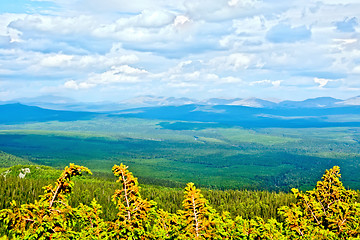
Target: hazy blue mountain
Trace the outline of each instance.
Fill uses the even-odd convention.
[[[79,102],[71,98],[61,97],[59,96],[49,95],[40,96],[31,98],[19,98],[14,100],[10,102],[3,102],[3,104],[15,103],[19,103],[30,106],[36,106],[42,108],[54,110],[73,111],[77,111],[100,112],[105,112],[121,110],[128,108],[129,106],[122,105],[118,103],[110,102]],[[130,106],[131,108],[135,106]]]
[[[344,126],[360,126],[360,106],[324,108],[312,108],[308,107],[300,108],[287,107],[271,108],[257,108],[251,107],[223,105],[213,106],[193,105],[152,107],[146,108],[140,108],[129,110],[121,111],[111,116],[131,117],[153,119],[171,120],[215,123],[229,125],[248,127],[319,127]]]
[[[360,105],[360,95],[352,98],[350,98],[348,99],[338,103],[338,105],[342,106],[345,105],[349,106],[356,105]]]
[[[317,98],[307,99],[303,101],[284,101],[280,102],[277,106],[279,107],[296,108],[320,108],[327,107],[325,108],[331,107],[335,107],[340,106],[336,104],[339,103],[343,101],[344,100],[337,99],[330,97],[321,97]]]
[[[261,99],[257,98],[249,98],[245,99],[235,100],[231,103],[226,105],[234,105],[251,107],[262,108],[272,108],[277,106],[277,103],[266,100]]]
[[[121,110],[145,107],[174,106],[179,106],[192,104],[199,105],[213,106],[222,105],[241,106],[259,108],[328,108],[360,105],[360,96],[355,97],[344,100],[328,97],[323,97],[308,99],[301,101],[293,101],[287,100],[283,101],[271,100],[266,100],[258,98],[214,98],[199,100],[184,97],[180,98],[172,97],[154,96],[150,95],[140,96],[121,101],[89,102],[78,102],[73,99],[50,95],[46,95],[32,98],[22,98],[0,103],[1,104],[17,103],[18,102],[26,105],[55,110],[76,111],[101,112],[112,112]]]
[[[39,96],[31,98],[19,98],[14,100],[14,102],[16,102],[24,104],[33,104],[44,103],[51,104],[49,103],[56,104],[67,104],[76,102],[75,100],[67,97],[63,97],[51,95],[42,95],[44,96]]]
[[[77,103],[62,104],[48,103],[30,103],[26,105],[36,106],[39,107],[53,110],[72,111],[76,111],[95,112],[108,112],[117,111],[129,108],[129,106],[119,104],[110,102],[87,103],[86,102],[82,103],[81,102]]]
[[[32,122],[53,121],[70,121],[84,119],[89,119],[100,115],[112,117],[130,117],[178,121],[185,121],[214,123],[222,125],[233,125],[247,127],[317,127],[344,126],[360,126],[360,106],[356,105],[349,106],[325,107],[310,107],[314,101],[323,103],[327,100],[331,103],[331,99],[316,99],[306,102],[308,107],[292,107],[295,105],[285,105],[281,107],[252,107],[233,105],[204,105],[194,104],[175,106],[166,106],[135,108],[104,113],[100,113],[77,111],[64,111],[45,109],[33,106],[28,106],[21,104],[8,104],[0,105],[0,123],[6,124]]]
[[[343,100],[330,97],[323,97],[308,99],[301,101],[292,101],[288,100],[275,102],[275,101],[266,100],[258,98],[231,98],[227,99],[221,98],[213,98],[201,100],[192,99],[188,98],[175,98],[159,97],[148,95],[144,96],[141,96],[120,102],[121,106],[125,106],[128,108],[149,107],[166,106],[177,106],[193,104],[202,105],[230,105],[250,107],[259,108],[323,108],[342,107],[352,105],[360,105],[360,96],[348,99],[349,100]]]
[[[13,104],[8,104],[0,105],[0,124],[8,124],[19,123],[32,122],[55,121],[71,121],[84,119],[88,119],[94,117],[99,114],[94,113],[84,112],[61,111],[45,109],[38,107],[32,106],[28,106],[18,103]]]
[[[175,106],[191,104],[195,103],[198,101],[192,99],[181,97],[183,98],[167,97],[147,95],[143,96],[140,96],[122,101],[121,100],[120,104],[130,107],[143,107],[162,106]]]
[[[239,98],[231,99],[215,98],[211,98],[209,99],[203,100],[199,102],[199,104],[208,105],[227,105],[231,104],[235,101],[239,101],[243,99]]]

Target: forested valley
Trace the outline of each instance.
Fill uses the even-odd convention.
[[[109,114],[77,119],[51,120],[52,113],[42,121],[17,123],[5,121],[0,126],[0,238],[5,239],[216,239],[359,239],[359,185],[359,146],[360,128],[355,124],[329,127],[327,122],[316,128],[317,121],[310,120],[311,126],[293,127],[245,127],[223,123],[174,120],[143,119]],[[355,117],[348,114],[344,117],[349,121]],[[209,114],[206,107],[201,116]],[[199,114],[191,108],[190,114]],[[244,109],[230,107],[235,110]]]

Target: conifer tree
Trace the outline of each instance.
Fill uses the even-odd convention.
[[[102,206],[94,199],[93,200],[89,206],[80,203],[80,205],[77,209],[73,209],[76,211],[78,219],[84,219],[80,223],[78,227],[79,230],[80,228],[80,232],[79,236],[83,239],[108,239],[108,232],[106,231],[107,227],[107,223],[102,219],[101,220],[100,216],[102,213],[102,209],[101,211]]]
[[[183,220],[184,226],[183,234],[181,236],[187,239],[221,239],[221,236],[217,233],[221,233],[222,224],[218,224],[220,219],[218,215],[214,209],[208,205],[208,203],[201,193],[201,191],[195,187],[194,183],[188,183],[185,189],[184,195],[183,206],[184,210],[179,212]]]
[[[157,218],[155,222],[154,223],[153,235],[153,239],[177,239],[180,233],[181,227],[179,223],[180,223],[180,219],[178,215],[170,213],[161,209],[157,209]]]
[[[285,218],[285,223],[293,236],[303,237],[309,235],[318,239],[348,239],[354,237],[360,237],[360,204],[356,200],[357,193],[352,190],[346,190],[339,178],[342,176],[339,174],[340,168],[336,166],[331,169],[326,171],[321,181],[318,182],[315,189],[304,193],[300,192],[296,189],[291,189],[297,199],[297,203],[289,207],[281,207],[280,212]]]
[[[72,238],[76,235],[73,230],[76,225],[77,214],[76,214],[68,203],[68,194],[70,193],[74,183],[71,179],[72,177],[81,175],[85,172],[91,174],[91,171],[85,167],[70,164],[70,166],[66,167],[62,174],[58,179],[55,186],[49,185],[44,188],[44,195],[40,196],[40,200],[34,203],[24,204],[19,206],[14,200],[12,203],[10,209],[5,209],[0,211],[0,222],[2,222],[6,225],[10,235],[18,239],[57,239]]]
[[[116,204],[119,211],[116,220],[110,224],[111,237],[121,239],[138,239],[143,238],[151,232],[151,217],[156,215],[154,209],[154,205],[152,202],[142,199],[139,190],[138,181],[128,169],[128,166],[121,164],[120,166],[116,165],[112,168],[114,175],[118,177],[117,182],[121,182],[121,189],[116,190],[112,198],[114,203]]]

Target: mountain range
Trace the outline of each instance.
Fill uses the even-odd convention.
[[[22,98],[0,103],[0,104],[19,103],[31,106],[35,106],[48,109],[59,110],[98,112],[104,112],[117,111],[127,109],[145,107],[174,106],[188,105],[192,104],[197,105],[201,105],[214,106],[219,105],[242,106],[258,108],[321,108],[353,106],[360,105],[360,96],[355,97],[343,100],[330,97],[321,97],[308,99],[301,101],[293,101],[287,100],[283,101],[277,100],[270,100],[255,98],[231,98],[227,99],[223,98],[212,98],[203,100],[199,100],[183,97],[179,98],[171,97],[162,97],[149,95],[141,96],[117,102],[79,102],[69,98],[49,95],[32,98]]]
[[[204,123],[212,127],[218,127],[239,126],[247,128],[260,127],[288,127],[292,128],[313,127],[360,127],[360,112],[359,97],[346,100],[342,100],[326,97],[322,98],[308,99],[304,101],[289,101],[275,102],[253,98],[251,99],[211,99],[199,102],[193,102],[189,99],[185,98],[164,98],[160,97],[154,98],[149,96],[140,98],[139,97],[137,102],[128,102],[123,105],[118,105],[109,103],[106,105],[99,104],[97,112],[94,105],[80,105],[72,104],[60,106],[72,106],[75,108],[68,110],[47,109],[36,106],[25,105],[20,103],[10,103],[0,105],[0,124],[18,124],[30,122],[61,121],[70,121],[85,120],[104,117],[119,118],[117,117],[133,118],[154,119],[166,121],[161,126],[165,128],[170,128],[179,130],[203,127]],[[139,106],[148,105],[144,107],[131,108],[131,106]],[[80,106],[84,106],[81,111],[77,110]],[[91,109],[91,111],[85,111],[85,109]]]

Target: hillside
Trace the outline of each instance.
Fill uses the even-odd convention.
[[[16,165],[32,164],[31,162],[23,158],[18,157],[11,154],[6,153],[2,151],[0,151],[0,168],[4,168],[9,167]]]

